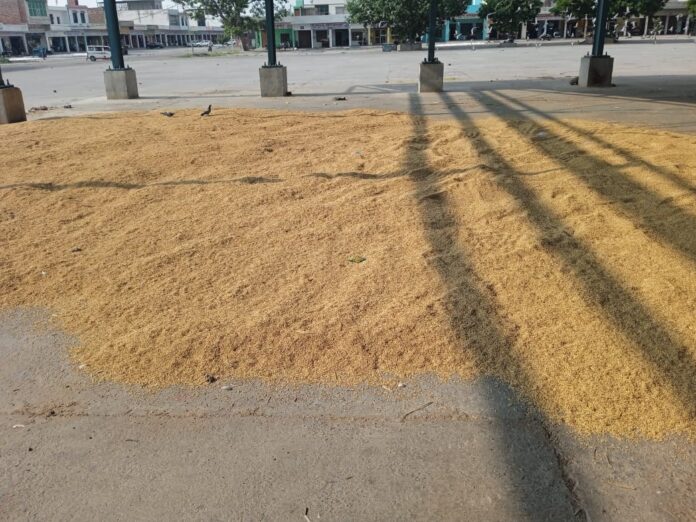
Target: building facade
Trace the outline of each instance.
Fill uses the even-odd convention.
[[[55,53],[85,52],[87,45],[108,45],[108,39],[102,4],[94,9],[80,4],[77,0],[41,0],[0,0],[0,55],[26,55],[41,47]],[[368,27],[349,22],[345,0],[295,0],[291,15],[276,23],[276,45],[298,48],[317,48],[354,47],[392,43],[394,39],[390,28],[383,23]],[[211,17],[195,18],[181,9],[162,8],[162,0],[118,0],[117,5],[123,44],[136,49],[151,46],[186,46],[196,41],[221,42],[225,36],[220,22]],[[695,34],[696,26],[688,15],[685,0],[669,0],[664,8],[651,21],[642,16],[611,21],[616,32],[624,36],[647,36],[655,26],[655,19],[659,19],[661,31],[664,35]],[[536,19],[520,27],[518,38],[556,37],[583,37],[591,26],[591,20],[577,20],[552,13],[553,0],[544,0],[543,7]],[[434,35],[437,41],[493,39],[497,37],[494,25],[478,16],[481,0],[472,0],[465,13],[443,23]],[[254,45],[266,46],[266,34],[262,31],[255,34]]]
[[[383,24],[367,27],[349,23],[345,0],[296,0],[290,15],[276,25],[276,45],[281,46],[285,43],[292,47],[312,48],[348,47],[394,43],[390,28]],[[618,33],[627,36],[648,35],[654,26],[654,19],[659,19],[662,34],[693,34],[696,28],[688,16],[685,0],[668,0],[663,10],[657,13],[652,21],[642,16],[612,20],[612,25]],[[543,0],[543,5],[537,17],[520,27],[518,37],[523,38],[551,37],[556,38],[583,37],[591,26],[591,20],[579,20],[552,13],[554,0]],[[488,20],[480,18],[478,14],[482,0],[471,0],[465,12],[461,15],[445,21],[438,28],[434,36],[437,41],[498,39],[494,24],[489,24]],[[266,46],[265,33],[260,36],[262,45]],[[427,41],[427,33],[422,40]]]
[[[85,51],[88,45],[108,45],[108,37],[102,4],[95,8],[80,5],[78,0],[50,0],[50,5],[46,0],[0,0],[0,54],[17,56],[26,55],[42,48],[53,53],[80,53]],[[164,47],[173,46],[186,46],[196,41],[209,41],[215,43],[223,40],[224,32],[220,23],[211,17],[195,18],[180,9],[163,9],[161,0],[130,0],[117,3],[122,44],[135,49],[156,45]]]
[[[46,46],[45,32],[50,29],[50,22],[46,0],[0,0],[0,53],[7,54],[25,54],[34,47]]]
[[[178,9],[159,8],[133,9],[118,9],[119,22],[129,21],[132,25],[132,29],[125,34],[127,43],[133,47],[144,47],[149,44],[158,44],[165,47],[172,46],[186,46],[195,41],[200,41],[204,40],[213,42],[222,41],[223,31],[221,25],[208,18],[201,20],[191,18],[184,12]],[[146,2],[137,2],[136,5],[142,6]],[[126,7],[131,7],[130,2]]]
[[[346,8],[346,0],[295,0],[291,15],[279,22],[276,27],[276,45],[281,46],[286,45],[299,48],[324,48],[361,46],[376,43],[371,40],[370,30],[359,24],[349,24]],[[266,42],[264,33],[261,37],[263,46]]]

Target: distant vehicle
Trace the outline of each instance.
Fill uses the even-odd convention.
[[[87,59],[94,62],[98,59],[104,59],[106,60],[111,58],[111,54],[109,46],[87,46]]]
[[[192,46],[197,47],[208,47],[213,45],[214,44],[210,41],[206,40],[202,40],[200,41],[196,41],[192,43]]]
[[[163,47],[164,46],[160,43],[156,42],[147,42],[146,47],[148,49],[162,49]]]

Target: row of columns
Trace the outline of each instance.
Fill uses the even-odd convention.
[[[336,31],[339,30],[347,31],[348,45],[340,47],[350,47],[352,44],[353,36],[356,31],[361,32],[366,35],[366,42],[370,45],[375,45],[375,40],[374,29],[369,27],[365,30],[354,30],[350,28],[338,29],[334,28],[328,29],[315,29],[310,26],[308,29],[292,30],[290,34],[290,41],[293,47],[299,46],[299,37],[297,33],[301,31],[306,31],[310,32],[310,38],[312,47],[320,43],[317,39],[316,35],[318,31],[327,31],[329,46],[332,48],[337,47],[336,38]],[[386,37],[387,43],[391,43],[391,28],[386,28]]]
[[[687,15],[685,20],[683,29],[676,34],[682,34],[680,33],[688,34],[691,20],[691,16]],[[672,15],[665,15],[665,21],[664,26],[662,29],[662,34],[665,35],[669,34],[668,31]],[[649,22],[651,21],[650,17],[646,17],[644,28],[644,36],[648,36],[650,23]],[[679,21],[680,14],[674,17]]]
[[[145,48],[149,41],[154,41],[166,47],[171,46],[187,46],[196,41],[206,40],[213,41],[217,40],[217,35],[207,34],[181,34],[169,35],[162,33],[158,33],[149,37],[143,34],[132,34],[122,35],[123,42],[128,44],[129,48]],[[108,37],[101,35],[65,35],[63,36],[46,36],[48,46],[51,47],[51,40],[57,38],[64,40],[65,52],[85,52],[88,45],[93,45],[108,46]],[[29,46],[25,35],[19,35],[16,37],[21,37],[25,54],[29,52]],[[0,38],[0,53],[6,50]]]
[[[23,48],[24,46],[24,52],[28,54],[29,50],[27,39],[25,34],[20,34],[22,35],[17,35],[22,38]],[[4,52],[5,50],[3,46],[2,39],[1,37],[0,40],[0,52]],[[17,37],[15,36],[9,36],[7,38]]]
[[[345,29],[326,29],[329,37],[329,47],[336,47],[335,30],[347,30],[348,38],[348,46],[340,46],[343,47],[350,47],[352,44],[352,40],[353,32],[351,28]],[[319,43],[316,39],[316,32],[322,30],[314,29],[310,27],[312,47],[314,47],[315,43]],[[293,37],[295,32],[293,31]]]

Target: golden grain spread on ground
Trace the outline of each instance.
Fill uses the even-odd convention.
[[[97,378],[154,386],[204,383],[204,375],[335,384],[377,383],[431,372],[441,377],[491,374],[509,383],[554,421],[565,422],[580,432],[655,437],[696,432],[696,136],[584,121],[428,121],[403,114],[359,111],[324,114],[219,109],[208,119],[186,110],[168,119],[156,113],[129,113],[33,122],[0,127],[0,308],[47,306],[61,326],[79,338],[72,356]]]

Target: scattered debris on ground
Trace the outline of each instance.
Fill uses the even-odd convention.
[[[353,255],[354,256],[350,256],[348,259],[349,262],[358,264],[363,262],[366,261],[366,258],[361,256]]]

